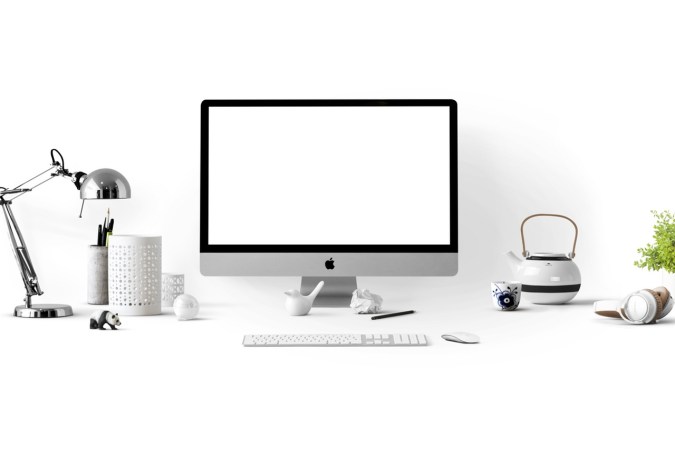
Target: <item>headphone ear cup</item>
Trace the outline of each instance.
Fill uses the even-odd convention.
[[[622,300],[621,304],[618,310],[622,318],[626,321],[632,324],[649,324],[653,323],[658,315],[663,309],[662,303],[656,299],[656,294],[652,291],[647,289],[643,289],[630,294]]]
[[[660,292],[650,289],[643,289],[643,291],[648,292],[654,299],[656,307],[656,312],[655,310],[654,318],[650,321],[645,324],[651,324],[655,323],[657,319],[660,319],[664,309],[664,305],[665,301],[662,296],[663,293],[659,291]]]
[[[672,310],[673,306],[673,299],[669,291],[666,287],[661,286],[656,288],[652,289],[656,294],[658,294],[661,299],[662,303],[662,310],[660,314],[658,314],[656,319],[659,320],[665,317]]]

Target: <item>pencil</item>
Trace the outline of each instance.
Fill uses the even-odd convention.
[[[414,312],[414,310],[410,310],[408,311],[398,312],[394,313],[379,315],[371,317],[372,320],[382,319],[385,318],[398,316],[415,313]]]

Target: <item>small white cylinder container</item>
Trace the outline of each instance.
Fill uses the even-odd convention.
[[[162,275],[161,276],[162,242],[162,236],[111,235],[109,241],[108,264],[109,304],[111,310],[122,315],[156,315],[161,313]]]
[[[108,248],[104,246],[90,245],[88,251],[87,274],[87,303],[97,305],[108,305]]]
[[[162,273],[162,307],[172,307],[174,303],[175,298],[184,293],[184,275],[182,274]]]

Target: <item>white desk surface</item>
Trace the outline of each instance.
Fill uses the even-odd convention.
[[[47,320],[17,319],[10,315],[14,305],[4,294],[0,326],[2,406],[0,446],[7,448],[49,446],[64,447],[228,447],[232,448],[479,447],[622,447],[659,442],[670,423],[672,399],[672,337],[675,320],[672,316],[655,326],[633,326],[593,315],[591,299],[576,299],[567,306],[539,306],[522,303],[519,312],[494,311],[487,294],[477,288],[454,292],[459,298],[448,300],[449,290],[432,286],[411,300],[408,293],[385,296],[386,311],[416,309],[413,315],[375,321],[346,309],[313,309],[308,317],[286,316],[279,281],[244,282],[223,301],[203,293],[200,319],[179,323],[168,309],[154,317],[123,317],[120,331],[88,330],[88,318],[95,307],[73,302],[75,317]],[[241,343],[243,334],[250,333],[425,333],[432,342],[428,347],[292,348],[244,348]],[[478,333],[483,341],[477,345],[463,345],[444,341],[439,336],[454,329]]]

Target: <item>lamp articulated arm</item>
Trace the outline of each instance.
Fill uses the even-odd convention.
[[[0,188],[0,202],[6,221],[10,240],[14,255],[21,274],[26,291],[25,304],[28,309],[32,307],[32,296],[44,294],[39,285],[37,274],[31,260],[28,249],[24,240],[18,224],[11,208],[12,201],[57,176],[70,177],[75,184],[76,188],[80,189],[82,182],[87,175],[82,172],[72,173],[65,168],[63,157],[58,150],[52,148],[51,153],[52,163],[49,169],[42,172],[13,189],[4,189]],[[31,188],[21,188],[22,186],[51,171],[50,177],[40,182]],[[54,157],[55,151],[59,156],[61,160],[59,163]],[[6,195],[16,195],[10,200],[5,199]]]
[[[20,230],[11,209],[11,203],[0,197],[0,201],[6,220],[10,239],[16,261],[19,267],[26,291],[25,303],[27,308],[32,307],[32,296],[43,294],[38,281],[37,275],[34,268],[26,245]]]

